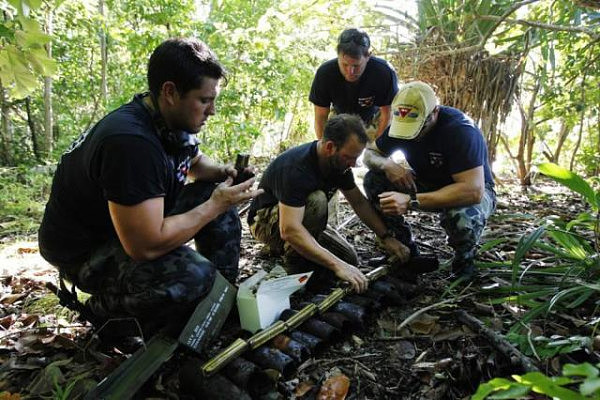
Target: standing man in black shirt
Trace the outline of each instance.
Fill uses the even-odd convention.
[[[159,45],[150,57],[147,79],[150,91],[135,96],[131,102],[108,114],[89,131],[76,140],[62,157],[53,180],[52,189],[39,232],[40,252],[45,259],[59,269],[61,275],[91,295],[85,306],[95,325],[114,317],[134,317],[144,326],[146,322],[160,321],[164,323],[182,318],[210,291],[218,269],[231,283],[237,278],[241,227],[235,205],[256,196],[261,191],[251,191],[253,179],[234,186],[231,181],[237,174],[233,167],[217,164],[199,151],[196,135],[215,112],[215,103],[225,71],[210,49],[198,39],[170,39]],[[184,244],[195,238],[196,252]],[[195,182],[184,186],[188,177]]]
[[[361,220],[378,235],[387,252],[404,262],[409,259],[410,250],[390,234],[381,218],[356,185],[351,169],[366,146],[367,138],[362,121],[356,116],[341,113],[327,121],[322,139],[291,148],[279,156],[267,167],[258,186],[265,191],[254,199],[249,210],[248,223],[253,236],[267,245],[271,255],[283,255],[287,272],[294,273],[314,270],[316,275],[311,278],[311,282],[329,281],[335,274],[339,279],[349,282],[358,293],[364,291],[368,285],[368,280],[358,268],[358,257],[352,246],[334,230],[326,228],[328,212],[326,203],[339,188]]]
[[[339,37],[337,47],[337,58],[327,61],[318,68],[312,84],[309,99],[314,105],[315,119],[314,125],[317,138],[322,139],[325,124],[329,116],[331,107],[335,114],[347,113],[359,115],[365,124],[370,141],[376,139],[388,126],[390,122],[390,105],[398,89],[396,73],[387,61],[371,55],[369,36],[363,31],[352,28],[343,31]]]

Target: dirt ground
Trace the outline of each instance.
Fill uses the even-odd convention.
[[[408,217],[422,252],[438,256],[442,264],[438,271],[419,276],[416,284],[409,283],[398,295],[399,301],[368,312],[363,326],[338,332],[322,351],[304,360],[286,377],[269,370],[274,389],[260,398],[266,399],[289,398],[307,399],[344,397],[323,397],[324,387],[349,384],[346,399],[465,399],[474,393],[480,383],[498,376],[506,376],[518,371],[513,360],[497,351],[489,340],[469,328],[457,318],[457,311],[462,310],[483,321],[496,332],[503,332],[516,321],[511,309],[502,305],[481,303],[476,295],[501,280],[505,273],[484,267],[487,261],[510,263],[519,237],[533,229],[538,218],[553,214],[572,218],[583,209],[580,201],[554,186],[525,195],[517,186],[507,184],[499,187],[499,205],[486,230],[483,241],[501,238],[510,239],[502,245],[479,253],[479,276],[471,282],[457,282],[448,269],[452,250],[446,245],[444,231],[439,227],[437,215],[432,213],[411,213]],[[112,347],[101,346],[88,324],[78,322],[74,313],[58,305],[55,296],[44,287],[45,282],[56,282],[56,271],[39,256],[35,238],[3,237],[0,252],[0,399],[39,398],[80,398],[130,356]],[[184,399],[195,397],[182,393],[179,375],[181,363],[188,355],[181,349],[157,371],[134,397],[157,399]],[[357,249],[365,271],[382,255],[373,241],[373,236],[364,225],[354,218],[346,203],[342,200],[337,214],[339,230]],[[246,277],[260,268],[271,268],[276,260],[267,260],[260,256],[261,245],[252,240],[244,224],[242,244],[241,276]],[[572,335],[578,333],[578,328],[563,321],[549,321],[545,331]],[[235,329],[230,329],[211,350],[212,355],[235,339]],[[554,373],[565,357],[536,364],[545,372]],[[572,359],[596,360],[595,353],[577,354],[568,355]],[[213,388],[201,398],[225,398]]]

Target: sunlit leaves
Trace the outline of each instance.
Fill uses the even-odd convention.
[[[568,170],[553,163],[543,163],[537,166],[540,172],[546,175],[577,193],[581,194],[594,210],[598,211],[599,207],[597,196],[596,194],[589,184],[576,174]]]
[[[2,45],[0,47],[0,79],[3,87],[7,89],[11,97],[16,98],[24,97],[33,91],[39,84],[38,77],[54,75],[56,68],[56,63],[46,55],[44,45],[50,41],[50,37],[44,33],[36,20],[28,16],[30,8],[39,8],[42,1],[24,0],[10,2],[21,13],[15,19],[6,21],[2,26],[0,37]]]

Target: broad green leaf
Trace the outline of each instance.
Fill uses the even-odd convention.
[[[39,8],[41,6],[42,2],[42,0],[21,0],[28,4],[30,8],[35,9]]]
[[[583,260],[590,256],[589,252],[591,251],[591,248],[585,248],[580,239],[573,234],[568,232],[564,232],[552,230],[547,233],[576,259]]]
[[[584,397],[578,393],[562,387],[564,385],[572,383],[572,380],[566,377],[556,377],[550,378],[539,372],[531,372],[521,376],[512,376],[515,380],[521,383],[531,385],[534,392],[566,400],[584,400]]]
[[[585,380],[584,381],[580,386],[580,392],[584,395],[589,396],[595,394],[597,395],[600,391],[600,378],[596,377],[592,378],[589,378]]]
[[[507,379],[501,378],[494,378],[488,382],[480,385],[477,390],[475,394],[470,398],[473,400],[482,400],[486,398],[489,394],[499,390],[505,390],[516,383]]]
[[[563,375],[568,376],[583,376],[587,378],[593,378],[599,376],[599,370],[591,364],[586,362],[581,364],[572,364],[568,363],[563,366],[562,371]]]
[[[43,48],[43,45],[51,40],[50,36],[47,35],[42,32],[30,31],[19,31],[15,33],[15,37],[18,45],[24,48]]]
[[[26,57],[37,74],[44,76],[51,76],[55,74],[57,69],[57,62],[46,55],[44,50],[39,51],[32,51],[27,53]]]
[[[7,0],[9,4],[15,8],[15,9],[20,10],[21,10],[21,6],[22,0]]]
[[[531,390],[530,386],[517,383],[513,383],[509,388],[502,390],[497,393],[488,396],[488,399],[512,399],[521,398],[528,394]]]
[[[582,195],[587,202],[591,205],[593,209],[597,211],[599,207],[598,201],[594,192],[588,183],[576,174],[553,163],[543,163],[538,165],[538,168],[543,174],[548,176],[572,190]]]

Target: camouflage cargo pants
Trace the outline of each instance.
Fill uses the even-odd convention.
[[[489,217],[495,209],[496,203],[496,195],[492,185],[486,185],[484,196],[480,203],[471,206],[448,208],[434,211],[440,213],[440,224],[444,229],[447,235],[448,244],[454,249],[453,269],[459,269],[463,266],[473,262],[481,235]],[[390,183],[383,172],[369,171],[366,175],[364,181],[364,187],[370,202],[379,210],[378,194],[387,191],[399,191],[396,187]],[[413,256],[419,253],[417,246],[413,238],[409,225],[402,216],[383,215],[382,217],[387,226],[399,240],[409,247]],[[417,190],[421,193],[438,189],[417,181]]]
[[[236,208],[232,208],[216,218],[198,232],[195,238],[197,252],[184,245],[155,260],[147,262],[136,262],[128,256],[117,238],[111,240],[95,249],[87,260],[80,265],[59,267],[69,280],[82,290],[91,294],[87,305],[98,318],[136,317],[143,323],[147,320],[164,321],[177,320],[187,317],[195,305],[211,290],[217,268],[231,283],[236,280],[241,236],[241,226]],[[214,189],[215,185],[198,182],[186,185],[177,201],[173,214],[182,213],[207,200]]]
[[[331,271],[306,259],[296,252],[290,244],[282,240],[279,231],[279,205],[258,210],[253,222],[250,226],[250,231],[254,238],[265,244],[271,256],[283,256],[286,271],[290,274],[311,271],[316,271],[311,279],[311,283],[322,280],[330,281],[335,278]],[[307,200],[302,224],[313,237],[317,239],[318,243],[341,259],[353,265],[358,265],[358,257],[353,247],[336,231],[327,225],[328,207],[327,197],[323,191],[317,191],[310,194]]]

